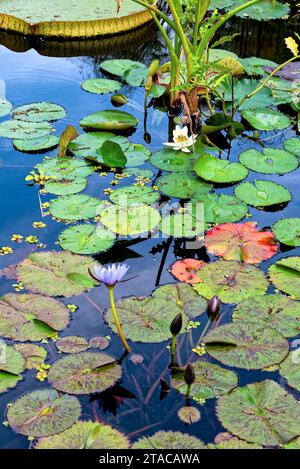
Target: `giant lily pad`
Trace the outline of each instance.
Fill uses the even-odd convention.
[[[124,130],[129,129],[134,127],[138,124],[138,120],[132,115],[128,113],[117,110],[106,110],[102,111],[99,111],[95,113],[88,116],[81,120],[80,125],[84,128],[89,128],[107,131],[120,130]]]
[[[145,186],[126,186],[119,189],[113,191],[110,196],[111,201],[115,204],[123,206],[135,206],[150,205],[158,201],[160,197],[159,193],[157,191],[153,191],[152,188]]]
[[[51,385],[58,390],[72,394],[80,395],[101,392],[113,386],[121,377],[121,367],[115,362],[114,358],[101,352],[97,353],[89,352],[83,352],[70,355],[56,361],[51,367],[48,374],[48,380]]]
[[[282,243],[287,245],[296,247],[300,245],[300,218],[285,218],[287,219],[280,220],[274,224],[273,228],[276,238]]]
[[[55,218],[67,221],[75,221],[84,220],[96,217],[101,211],[104,207],[100,200],[89,196],[84,194],[64,196],[54,199],[50,202],[49,211],[51,215]]]
[[[81,407],[77,398],[73,396],[61,395],[54,389],[41,389],[24,395],[11,404],[7,412],[7,418],[9,423],[13,430],[24,435],[28,435],[37,437],[53,435],[58,432],[63,431],[72,426],[80,416],[81,412]]]
[[[218,397],[228,393],[234,388],[238,386],[238,379],[236,374],[232,371],[224,369],[217,365],[204,361],[199,360],[193,364],[195,375],[195,380],[191,387],[191,397],[198,399],[208,399]],[[174,371],[172,374],[172,378],[171,385],[180,392],[185,395],[187,387],[184,378],[184,371]]]
[[[69,180],[74,179],[80,177],[86,177],[92,174],[96,170],[93,164],[89,162],[82,159],[76,158],[53,158],[44,161],[36,166],[39,171],[43,171],[46,176],[50,176],[54,177],[58,180],[62,179],[65,180]]]
[[[101,223],[114,232],[123,235],[132,235],[141,234],[149,231],[157,226],[160,220],[160,216],[159,211],[147,205],[127,207],[112,205],[101,212]]]
[[[195,156],[191,153],[192,154],[187,154],[183,152],[165,148],[156,152],[151,155],[150,161],[152,165],[162,170],[177,172],[183,172],[192,171],[195,160]]]
[[[284,142],[284,146],[285,150],[294,154],[298,157],[300,157],[300,138],[298,137],[292,137]]]
[[[0,117],[2,117],[10,113],[10,112],[12,108],[12,104],[8,101],[2,98],[0,98]]]
[[[83,337],[75,336],[67,336],[60,338],[55,344],[57,348],[60,352],[67,353],[75,353],[82,352],[88,349],[89,348],[89,344],[87,340]]]
[[[20,341],[39,341],[48,337],[54,336],[56,332],[65,329],[69,322],[69,311],[62,303],[52,298],[35,294],[13,294],[12,293],[3,296],[0,300],[0,335],[7,338]]]
[[[130,144],[129,140],[125,137],[116,135],[110,132],[88,132],[80,135],[74,140],[69,144],[69,150],[73,153],[79,156],[90,157],[98,158],[97,150],[102,147],[103,143],[109,140],[120,145],[123,151],[129,148]]]
[[[300,373],[299,358],[294,354],[296,353],[292,351],[287,357],[280,365],[279,372],[281,376],[287,380],[288,385],[300,391]],[[299,334],[299,329],[298,332]]]
[[[278,111],[273,110],[269,109],[257,109],[253,110],[252,109],[248,110],[243,110],[241,114],[248,123],[252,125],[255,129],[260,130],[264,130],[268,131],[285,129],[291,125],[290,119],[284,114]]]
[[[32,103],[20,106],[14,109],[11,114],[14,119],[31,122],[36,122],[53,121],[64,118],[66,115],[65,109],[61,106],[54,103],[44,102],[38,102],[36,103]]]
[[[44,137],[29,139],[21,140],[17,139],[13,140],[13,144],[16,149],[23,152],[36,152],[41,151],[48,150],[55,147],[59,144],[59,138],[55,135],[49,135]]]
[[[270,4],[269,0],[263,0],[240,11],[236,15],[245,18],[250,18],[256,20],[272,20],[282,18],[289,14],[290,8],[288,3],[281,3],[277,1],[271,4]],[[237,7],[245,4],[245,0],[235,0],[234,7]]]
[[[86,188],[87,184],[86,178],[80,177],[74,179],[61,179],[57,181],[46,181],[45,188],[49,193],[57,195],[69,195],[78,193],[82,191]]]
[[[289,258],[284,258],[278,261],[269,268],[269,273],[271,280],[275,287],[284,292],[290,295],[295,299],[300,299],[300,257],[287,257]]]
[[[235,188],[235,195],[244,202],[250,205],[257,207],[269,207],[275,205],[286,203],[290,201],[292,197],[290,192],[283,186],[274,182],[265,180],[255,180],[251,183],[247,182],[242,183]]]
[[[233,320],[237,322],[252,322],[262,326],[274,328],[285,337],[293,337],[299,334],[300,314],[300,303],[292,300],[286,296],[278,294],[274,295],[262,295],[249,298],[241,302],[235,309],[233,313]]]
[[[248,171],[245,167],[238,163],[231,163],[226,160],[222,160],[208,154],[207,154],[200,157],[194,165],[194,169],[198,176],[199,176],[205,180],[217,183],[231,183],[243,180],[247,177]]]
[[[160,191],[167,196],[180,198],[187,199],[192,197],[198,194],[205,194],[211,191],[213,186],[202,180],[196,176],[191,173],[184,173],[172,174],[172,173],[165,176],[160,177],[157,181],[157,185]]]
[[[13,120],[8,120],[0,123],[0,137],[4,137],[14,139],[32,139],[44,137],[50,134],[53,129],[50,123],[46,122],[37,123],[21,121]]]
[[[290,395],[277,383],[271,380],[266,380],[261,382],[249,384],[247,386],[233,390],[229,395],[221,397],[217,403],[217,414],[223,426],[232,433],[247,441],[267,446],[275,446],[284,444],[300,434],[300,411],[298,402]]]
[[[47,352],[44,347],[33,344],[23,343],[25,344],[18,344],[14,345],[14,347],[17,351],[21,353],[25,360],[25,364],[27,369],[32,369],[37,367],[44,362],[47,356]]]
[[[189,285],[178,283],[179,284],[165,285],[154,291],[153,295],[147,298],[135,297],[124,298],[119,301],[117,305],[118,315],[119,320],[122,325],[123,331],[126,337],[133,341],[142,342],[160,342],[166,340],[170,337],[170,324],[176,315],[180,313],[183,315],[183,326],[186,327],[189,320],[204,313],[207,305],[205,300],[196,294]],[[105,317],[111,328],[116,332],[116,327],[110,310],[108,310]]]
[[[165,449],[169,449],[178,450],[178,448],[183,449],[191,449],[198,450],[204,449],[204,445],[202,441],[194,436],[193,436],[179,432],[165,431],[160,431],[151,436],[146,436],[141,438],[136,442],[132,445],[132,449],[146,449],[150,450]]]
[[[129,441],[127,440],[126,436],[117,430],[106,424],[89,421],[79,421],[70,428],[61,433],[49,437],[39,438],[37,442],[34,446],[35,449],[74,449],[103,449],[107,450],[112,449],[127,449],[129,445]]]
[[[260,173],[269,174],[275,174],[277,173],[282,174],[290,172],[295,170],[298,166],[298,160],[293,154],[288,152],[284,150],[271,148],[264,148],[263,153],[253,149],[248,150],[240,154],[239,161],[250,170]]]
[[[256,223],[251,222],[247,222],[242,224],[225,223],[217,226],[206,233],[205,244],[209,252],[214,255],[223,257],[226,260],[236,260],[246,262],[252,264],[257,264],[272,257],[276,253],[278,248],[272,232],[268,231],[259,231],[256,226]]]
[[[0,345],[1,360],[0,361],[0,393],[6,392],[9,389],[15,387],[22,378],[21,374],[25,368],[25,360],[20,352],[18,352],[13,346],[8,346],[2,341]]]
[[[194,284],[193,288],[201,295],[210,300],[213,296],[218,295],[223,303],[238,303],[243,300],[252,296],[266,293],[268,286],[268,282],[263,272],[254,266],[240,263],[236,261],[217,261],[204,266],[201,270],[201,278],[203,283]]]
[[[106,79],[102,78],[95,78],[91,79],[88,79],[82,82],[81,85],[82,89],[88,92],[96,94],[107,94],[119,91],[121,87],[121,83],[115,80]]]
[[[76,254],[96,254],[107,250],[112,247],[115,241],[115,234],[111,231],[99,225],[87,224],[81,224],[83,225],[78,225],[65,229],[59,236],[58,241],[61,247]]]
[[[217,195],[215,192],[211,194],[201,195],[196,195],[192,200],[193,202],[198,203],[204,203],[204,219],[206,223],[214,224],[218,224],[238,221],[245,217],[248,211],[248,206],[242,202],[236,197],[224,194]]]
[[[207,353],[216,359],[229,366],[247,369],[261,369],[281,362],[287,356],[289,349],[289,345],[286,339],[278,332],[273,328],[251,322],[239,322],[223,325],[209,332],[204,339],[206,346]]]
[[[68,297],[80,294],[92,288],[94,284],[89,275],[89,269],[93,264],[92,260],[88,257],[84,257],[72,254],[68,252],[39,252],[32,254],[17,266],[16,271],[18,280],[23,282],[26,288],[36,293],[53,296],[63,296]]]

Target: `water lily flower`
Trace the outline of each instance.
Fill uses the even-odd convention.
[[[178,124],[173,132],[173,142],[170,142],[164,143],[164,145],[170,147],[174,150],[178,151],[180,150],[186,153],[190,153],[192,151],[188,148],[191,147],[195,143],[197,136],[197,135],[188,136],[188,128],[189,127],[185,126],[181,128]]]
[[[218,296],[215,296],[209,301],[207,311],[210,318],[218,318],[220,312],[221,302]]]

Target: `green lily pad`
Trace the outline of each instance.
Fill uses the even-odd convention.
[[[57,181],[48,181],[45,185],[45,189],[50,193],[56,195],[69,195],[78,193],[83,191],[87,187],[87,182],[86,178],[79,177],[75,179],[61,179]]]
[[[290,395],[277,383],[271,380],[266,380],[261,382],[249,384],[244,387],[237,388],[228,395],[220,398],[217,403],[217,415],[224,427],[233,434],[247,441],[267,446],[275,446],[284,444],[300,434],[300,411],[298,402]]]
[[[273,110],[269,109],[257,109],[253,110],[243,110],[241,114],[246,121],[253,127],[258,130],[263,130],[267,131],[284,129],[291,126],[291,122],[289,118],[284,114],[278,111]]]
[[[87,132],[89,133],[82,134],[72,141],[70,143],[68,149],[74,154],[85,157],[91,157],[98,158],[97,150],[107,141],[111,141],[120,145],[123,151],[129,148],[130,144],[129,140],[125,137],[116,135],[110,132]]]
[[[268,288],[268,282],[263,272],[254,266],[240,263],[236,261],[217,261],[208,264],[203,267],[199,273],[202,283],[195,284],[193,287],[198,293],[208,299],[210,299],[215,295],[219,296],[220,300],[225,303],[238,303],[247,298],[252,296],[265,294]]]
[[[147,148],[140,144],[131,144],[128,148],[124,150],[125,155],[127,159],[126,167],[130,167],[139,166],[143,165],[149,158],[151,154],[151,153]]]
[[[284,445],[284,449],[289,449],[291,450],[300,449],[300,437],[299,437],[292,439],[290,442]]]
[[[287,357],[280,365],[279,372],[282,377],[286,379],[289,386],[296,389],[296,390],[300,391],[300,372],[299,359],[299,355],[297,356],[293,350]],[[299,334],[299,329],[298,332]]]
[[[38,138],[21,140],[17,139],[13,140],[13,144],[16,149],[23,152],[33,152],[37,151],[46,150],[56,147],[59,143],[59,138],[55,135],[49,135],[42,137]]]
[[[133,176],[145,178],[150,178],[154,175],[153,171],[136,167],[129,167],[131,168],[126,168],[126,171],[125,171],[128,176]]]
[[[124,77],[127,83],[131,86],[143,86],[145,83],[148,76],[148,69],[144,64],[140,63],[135,65],[134,65],[127,70],[126,71],[124,75]]]
[[[260,82],[258,80],[250,79],[240,79],[242,80],[234,79],[234,93],[232,93],[232,84],[231,79],[228,79],[223,82],[220,88],[221,94],[224,94],[225,100],[227,102],[232,102],[232,95],[234,95],[234,103],[235,105],[239,103],[239,101],[250,94],[260,86]],[[251,98],[247,98],[239,108],[240,110],[247,109],[254,109],[271,106],[275,104],[275,102],[271,92],[268,88],[264,87]]]
[[[12,104],[8,101],[2,98],[0,98],[0,117],[2,117],[10,113],[12,108]]]
[[[272,20],[282,18],[289,14],[290,8],[288,3],[281,3],[277,1],[271,4],[268,0],[263,0],[237,13],[236,16],[244,18],[249,18],[260,21]],[[235,8],[244,4],[245,4],[245,0],[237,0],[233,3]]]
[[[188,405],[186,405],[179,410],[177,415],[182,422],[189,425],[197,422],[201,419],[201,415],[198,409],[195,407]]]
[[[32,122],[41,123],[47,121],[53,121],[64,118],[66,115],[65,109],[61,106],[54,103],[44,102],[37,102],[20,106],[14,109],[11,114],[13,118],[18,120]]]
[[[44,172],[46,176],[54,177],[58,180],[62,179],[65,180],[75,179],[81,177],[86,177],[92,174],[96,170],[93,164],[85,160],[78,158],[52,158],[45,161],[36,165],[37,170]]]
[[[191,397],[197,399],[209,399],[221,396],[230,392],[234,388],[238,386],[238,377],[233,371],[227,370],[217,365],[204,361],[198,361],[193,364],[195,375],[195,380],[191,387]],[[185,395],[187,388],[184,378],[184,371],[175,371],[172,374],[171,386],[176,389],[182,394]]]
[[[193,197],[192,202],[204,204],[204,217],[205,223],[217,224],[221,224],[231,222],[236,222],[240,220],[245,217],[248,211],[248,206],[242,202],[237,198],[233,196],[222,194],[218,195],[215,193],[210,194],[202,195],[197,195]]]
[[[111,60],[106,60],[100,63],[100,69],[106,72],[117,76],[124,77],[126,72],[133,67],[143,66],[143,64],[139,62],[126,59],[115,59]]]
[[[82,82],[81,85],[82,89],[88,92],[96,94],[107,94],[119,91],[121,87],[121,83],[115,80],[106,79],[102,78],[95,78],[91,79],[88,79]]]
[[[290,192],[283,186],[274,182],[265,180],[255,180],[251,183],[247,182],[242,183],[235,188],[235,195],[241,200],[249,205],[256,207],[267,207],[280,204],[286,203],[290,201],[292,197]]]
[[[82,353],[72,354],[56,361],[51,367],[48,374],[48,381],[53,387],[60,391],[78,395],[94,393],[99,393],[113,386],[121,377],[122,371],[120,366],[116,362],[114,358],[102,352],[97,353],[89,352],[80,352]]]
[[[66,336],[62,338],[55,342],[55,344],[58,350],[64,353],[75,353],[82,352],[88,349],[89,348],[89,344],[87,340],[83,337],[75,336]]]
[[[84,220],[96,217],[101,211],[104,207],[103,202],[96,198],[94,198],[84,194],[75,194],[77,195],[62,196],[57,198],[50,201],[49,211],[51,215],[55,218],[67,221],[75,221]]]
[[[73,425],[80,416],[81,412],[81,406],[78,399],[75,396],[61,395],[55,390],[51,389],[42,389],[25,394],[10,405],[7,412],[7,417],[9,424],[14,431],[21,434],[37,437],[53,435],[60,431],[65,430]]]
[[[294,299],[300,299],[300,257],[288,257],[282,259],[278,261],[269,268],[269,273],[271,281],[278,289],[288,294]]]
[[[99,225],[87,224],[81,224],[83,225],[78,225],[65,229],[59,236],[58,241],[61,247],[76,254],[95,254],[106,251],[114,245],[115,239],[115,234],[111,231]]]
[[[160,177],[157,181],[157,185],[160,191],[167,196],[180,198],[187,199],[192,197],[198,194],[205,194],[211,191],[213,187],[212,185],[207,183],[191,173],[184,173],[172,174],[172,173],[165,176]]]
[[[50,134],[53,130],[51,124],[47,122],[36,123],[14,120],[8,120],[0,123],[0,137],[4,137],[14,139],[32,139],[44,137]]]
[[[242,165],[238,163],[231,163],[226,160],[222,160],[208,154],[205,154],[198,159],[194,166],[195,173],[199,176],[205,180],[217,183],[231,183],[243,180],[248,176],[248,170]]]
[[[15,294],[11,293],[3,296],[0,300],[0,335],[7,338],[24,342],[27,341],[38,341],[55,335],[57,331],[61,331],[67,327],[70,319],[69,312],[65,305],[52,298],[35,294]]]
[[[262,446],[253,443],[249,443],[245,441],[240,439],[229,433],[225,432],[224,432],[222,433],[221,433],[216,436],[214,444],[208,444],[208,449],[233,449],[237,450],[248,449],[263,449]]]
[[[44,362],[47,356],[47,352],[44,347],[33,344],[30,344],[27,343],[23,344],[18,344],[14,345],[15,349],[22,354],[25,360],[25,365],[27,369],[33,369],[35,368]]]
[[[106,131],[123,130],[129,129],[134,127],[138,124],[138,120],[132,115],[128,113],[122,111],[116,110],[104,110],[92,114],[88,116],[81,120],[80,125],[84,128],[89,128],[102,130]],[[1,134],[1,126],[0,128],[0,136]]]
[[[160,231],[165,234],[177,238],[193,238],[198,235],[202,239],[204,236],[204,232],[205,226],[203,216],[199,216],[203,214],[201,209],[200,213],[195,216],[191,213],[185,212],[181,213],[177,213],[169,215],[163,216],[159,226]],[[198,208],[196,212],[199,212]]]
[[[150,161],[152,165],[162,170],[177,172],[185,172],[192,171],[195,161],[195,156],[191,153],[192,154],[187,154],[183,152],[165,148],[156,152],[151,155]]]
[[[139,440],[132,445],[132,449],[146,449],[150,450],[165,449],[189,449],[200,450],[205,448],[204,443],[199,439],[194,436],[176,431],[177,432],[169,431],[159,431],[153,435],[140,438]]]
[[[268,148],[264,148],[263,153],[253,149],[248,150],[240,154],[239,159],[240,163],[247,167],[247,168],[251,170],[259,173],[270,174],[282,174],[290,172],[295,170],[298,166],[298,159],[291,153],[280,149]]]
[[[257,57],[250,57],[248,58],[240,59],[246,74],[250,76],[263,76],[267,75],[267,71],[263,68],[267,66],[276,68],[278,64],[272,61]]]
[[[289,351],[289,345],[286,339],[277,331],[271,327],[266,327],[266,325],[238,321],[238,322],[227,324],[219,327],[209,332],[204,339],[207,353],[224,364],[234,367],[246,369],[261,369],[281,362],[287,355]]]
[[[78,421],[70,428],[61,433],[49,437],[39,438],[37,442],[34,446],[35,449],[74,449],[103,449],[107,450],[112,449],[127,449],[129,446],[129,442],[126,436],[117,430],[106,424],[89,421]]]
[[[77,255],[67,252],[41,252],[33,253],[16,267],[17,280],[23,282],[26,288],[36,293],[53,296],[61,296],[68,297],[80,294],[87,290],[92,289],[94,284],[89,274],[89,268],[92,268],[93,263],[91,258]]]
[[[280,242],[289,246],[293,246],[295,247],[300,246],[300,218],[288,218],[277,221],[273,226],[273,231],[276,237]]]
[[[143,186],[126,186],[119,189],[114,190],[110,195],[111,201],[115,204],[123,206],[133,206],[150,205],[158,201],[160,197],[160,195],[157,191],[153,191],[151,187]]]
[[[183,317],[183,327],[187,326],[189,320],[204,313],[206,310],[207,304],[205,300],[197,295],[188,284],[177,283],[179,284],[166,285],[159,287],[149,298],[133,297],[125,298],[120,300],[117,305],[118,317],[124,333],[130,340],[140,342],[161,342],[170,338],[170,324],[176,315],[181,313]],[[112,310],[108,310],[105,315],[105,319],[111,328],[116,332],[116,328],[111,311]]]
[[[0,394],[16,386],[18,382],[22,379],[21,373],[25,370],[25,360],[20,352],[19,352],[12,346],[7,346],[3,341],[0,345],[1,358],[0,363]]]
[[[101,220],[102,224],[117,234],[126,235],[128,236],[145,233],[156,227],[159,223],[160,219],[159,211],[147,205],[125,207],[114,205],[112,205],[101,212]]]
[[[233,322],[252,322],[262,326],[274,328],[285,337],[293,337],[299,335],[300,313],[300,304],[283,295],[278,294],[274,295],[264,295],[251,297],[241,302],[235,309],[233,313]]]
[[[298,157],[300,157],[300,138],[296,137],[292,137],[284,142],[284,146],[285,150],[294,154]]]

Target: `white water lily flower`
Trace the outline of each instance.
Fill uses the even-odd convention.
[[[178,124],[173,132],[173,142],[164,143],[164,145],[170,147],[174,150],[178,151],[180,150],[186,153],[190,153],[192,151],[188,148],[194,145],[197,135],[188,136],[188,127],[186,126],[185,125],[182,129]]]

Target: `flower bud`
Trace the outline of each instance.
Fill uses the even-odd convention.
[[[192,365],[188,363],[186,366],[184,374],[184,378],[187,385],[190,386],[195,380],[195,374],[194,369]]]
[[[116,94],[111,97],[111,101],[114,106],[119,107],[126,104],[128,100],[126,96],[123,94]]]
[[[209,301],[207,309],[208,316],[212,319],[218,318],[220,311],[221,302],[218,296],[215,296]]]
[[[175,336],[177,336],[180,332],[182,328],[182,315],[180,312],[173,320],[170,326],[170,330],[172,335]]]
[[[145,132],[144,137],[144,141],[148,144],[152,143],[151,142],[151,135],[147,132]]]

